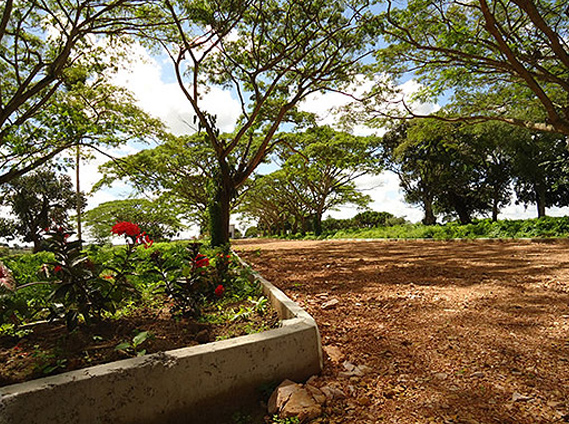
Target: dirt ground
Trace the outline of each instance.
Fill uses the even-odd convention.
[[[325,352],[325,367],[318,384],[336,385],[347,396],[326,406],[324,415],[316,423],[512,423],[569,423],[569,241],[416,241],[299,241],[243,240],[233,246],[247,262],[305,308],[317,320]],[[345,362],[370,367],[362,377],[346,376]]]

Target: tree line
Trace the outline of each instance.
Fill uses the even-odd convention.
[[[553,0],[514,0],[506,4],[498,0],[457,1],[409,0],[400,8],[388,1],[346,0],[214,0],[210,1],[164,0],[32,0],[25,2],[6,0],[0,8],[0,152],[0,188],[8,194],[8,184],[43,166],[73,167],[73,159],[96,149],[136,140],[158,140],[161,153],[181,161],[183,166],[163,167],[146,178],[154,178],[152,201],[166,201],[162,195],[177,186],[181,216],[194,215],[207,220],[213,245],[227,243],[230,210],[255,203],[243,193],[265,190],[264,201],[274,186],[287,187],[304,211],[292,213],[292,226],[301,232],[307,228],[307,216],[318,233],[323,212],[337,205],[336,193],[359,205],[366,197],[353,191],[353,178],[370,163],[354,168],[348,155],[342,158],[344,182],[333,185],[319,161],[337,166],[332,158],[347,150],[341,147],[332,153],[302,145],[295,137],[308,138],[317,131],[315,115],[302,110],[301,104],[313,94],[330,91],[345,94],[354,100],[343,121],[379,127],[395,125],[382,141],[384,148],[365,152],[366,160],[382,162],[374,170],[389,166],[399,174],[408,201],[424,206],[426,222],[435,216],[456,214],[465,223],[478,213],[496,213],[514,191],[519,202],[536,202],[540,216],[548,206],[564,204],[563,143],[569,132],[569,81],[568,12],[564,3]],[[169,135],[162,124],[136,107],[130,94],[110,84],[118,60],[128,55],[128,45],[137,41],[169,58],[174,75],[194,117],[195,134],[180,139]],[[241,114],[231,135],[219,132],[216,117],[202,101],[212,85],[232,91],[240,102]],[[484,141],[483,126],[466,129],[459,123],[505,122],[498,132],[526,131],[503,137],[517,142]],[[428,116],[436,121],[404,122],[421,116],[414,106],[417,102],[435,101],[443,96],[449,99],[446,105]],[[261,164],[272,159],[281,165],[280,174],[251,179]],[[129,159],[112,162],[123,168],[119,171],[107,169],[106,181],[141,167]],[[412,76],[420,83],[420,90],[408,97],[399,84]],[[336,140],[350,135],[327,134],[319,140],[333,149]],[[374,83],[362,94],[353,84],[363,79]],[[198,159],[197,172],[177,173]],[[318,178],[328,189],[309,185]],[[446,182],[442,188],[433,182],[435,177]],[[294,180],[304,173],[306,185]],[[150,152],[140,159],[155,160]],[[384,146],[391,139],[392,151]],[[329,203],[321,199],[327,191]]]

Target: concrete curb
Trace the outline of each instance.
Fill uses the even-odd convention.
[[[263,290],[283,321],[282,328],[227,340],[124,360],[0,388],[0,424],[71,424],[111,423],[115,424],[174,423],[219,423],[230,413],[257,397],[256,392],[262,385],[278,383],[287,378],[297,381],[303,381],[322,370],[322,352],[319,331],[313,318],[278,289],[259,275],[255,274],[263,286]]]

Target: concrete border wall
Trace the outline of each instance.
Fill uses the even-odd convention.
[[[283,321],[282,328],[227,340],[124,360],[0,388],[0,424],[80,424],[111,423],[115,424],[174,423],[221,423],[222,418],[251,399],[256,399],[255,393],[263,384],[278,383],[287,378],[297,381],[302,381],[322,370],[322,354],[319,331],[313,318],[274,286],[257,274],[269,299]]]

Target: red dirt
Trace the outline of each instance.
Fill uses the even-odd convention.
[[[345,357],[339,360],[327,359],[318,383],[337,385],[348,397],[325,407],[325,416],[313,422],[328,423],[510,423],[569,423],[569,241],[417,241],[298,241],[244,240],[235,243],[234,248],[257,270],[305,308],[317,320],[325,350],[337,346]],[[372,368],[364,377],[341,378],[344,360]],[[333,298],[339,300],[338,305],[327,310],[321,307]]]

